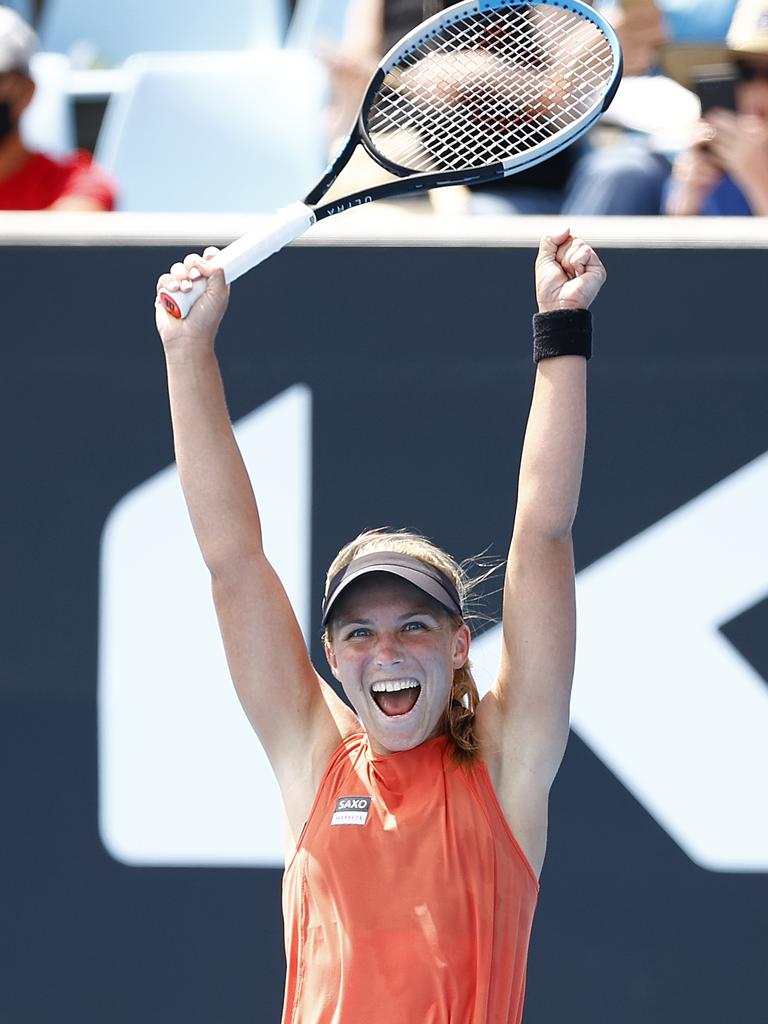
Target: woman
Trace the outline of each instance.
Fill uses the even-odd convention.
[[[408,534],[367,532],[341,550],[329,572],[323,610],[325,654],[354,711],[341,701],[312,666],[289,601],[263,550],[257,506],[233,436],[213,343],[229,297],[222,276],[207,263],[216,250],[188,257],[159,279],[158,288],[186,290],[202,276],[208,287],[185,321],[172,320],[157,303],[157,324],[165,349],[177,462],[195,533],[209,570],[224,645],[239,698],[269,757],[281,789],[290,837],[283,891],[288,966],[283,1024],[499,1024],[521,1020],[528,941],[546,842],[548,792],[565,749],[575,641],[574,576],[571,530],[578,499],[584,450],[586,361],[590,350],[589,308],[606,276],[594,250],[566,231],[542,239],[535,270],[539,313],[534,319],[535,389],[523,450],[514,530],[505,579],[503,615],[504,655],[497,681],[480,701],[469,668],[470,633],[465,620],[465,582],[455,562],[423,538]]]

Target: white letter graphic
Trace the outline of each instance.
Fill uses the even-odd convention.
[[[281,865],[281,800],[269,764],[238,702],[228,674],[211,599],[208,575],[192,535],[175,468],[170,466],[127,495],[111,512],[102,540],[98,710],[99,747],[100,833],[105,846],[116,859],[133,864],[214,864]],[[307,387],[297,384],[238,423],[235,431],[260,502],[265,544],[306,633],[309,621],[311,398]]]
[[[768,686],[718,629],[768,595],[768,452],[580,573],[577,582],[579,625],[572,725],[580,736],[697,864],[715,870],[768,871]],[[494,678],[500,650],[500,629],[496,627],[477,641],[472,658],[487,679]]]

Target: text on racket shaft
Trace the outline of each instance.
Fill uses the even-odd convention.
[[[328,214],[335,214],[351,208],[369,203],[373,201],[373,197],[368,196],[346,200],[327,208]]]

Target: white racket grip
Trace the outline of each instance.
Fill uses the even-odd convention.
[[[248,232],[225,248],[210,261],[210,265],[224,270],[225,281],[229,284],[301,235],[315,223],[316,218],[313,210],[302,202],[296,202],[276,211],[265,224]],[[159,293],[160,302],[169,314],[178,319],[184,319],[206,288],[206,280],[199,280],[187,291],[170,292],[163,290]]]

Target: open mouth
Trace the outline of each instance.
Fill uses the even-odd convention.
[[[421,686],[414,680],[400,680],[374,683],[371,689],[371,693],[374,701],[383,714],[389,717],[399,717],[407,714],[412,711],[418,701],[421,691]]]

